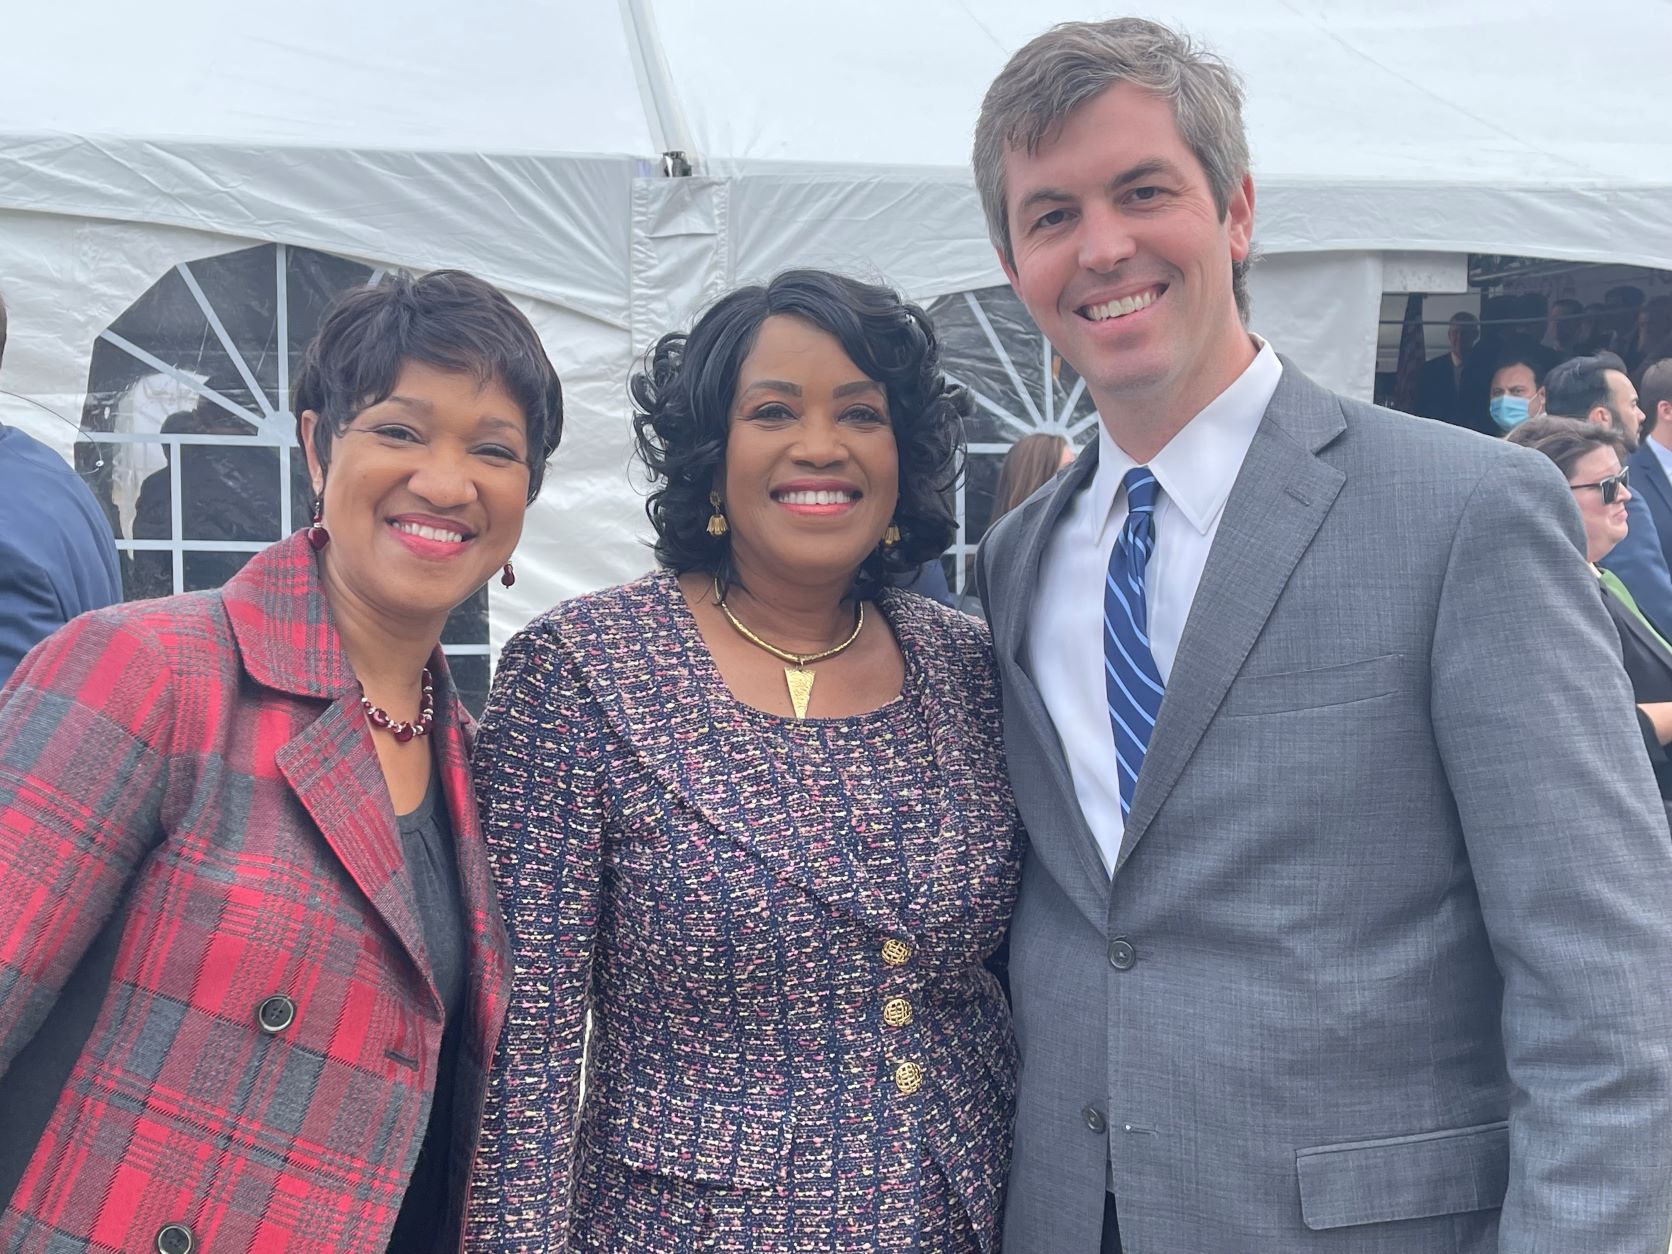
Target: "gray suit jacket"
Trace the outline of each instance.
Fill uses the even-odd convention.
[[[1095,1254],[1108,1170],[1128,1254],[1477,1254],[1666,1253],[1672,1210],[1672,849],[1610,627],[1580,553],[1578,514],[1555,466],[1525,449],[1332,396],[1288,364],[1231,494],[1179,648],[1111,884],[1078,806],[1054,728],[1021,659],[1042,549],[1066,502],[1091,479],[1097,447],[996,527],[977,560],[1004,683],[1006,746],[1018,803],[1031,838],[1008,956],[1022,1069],[1005,1243],[1006,1254]]]

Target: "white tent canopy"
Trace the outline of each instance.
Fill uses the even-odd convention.
[[[524,578],[491,601],[494,643],[552,600],[630,576],[649,564],[641,502],[629,484],[625,381],[636,353],[728,286],[795,264],[821,264],[891,281],[922,302],[1001,285],[966,166],[980,92],[1013,49],[1052,22],[1108,10],[981,0],[851,0],[821,5],[742,0],[485,0],[469,9],[430,0],[299,1],[274,9],[179,0],[138,7],[66,0],[9,14],[0,48],[0,281],[13,315],[0,416],[69,449],[100,337],[163,276],[258,243],[319,251],[372,268],[463,266],[511,291],[535,320],[564,379],[571,423],[518,557]],[[1326,383],[1368,395],[1382,288],[1455,286],[1467,252],[1672,266],[1672,85],[1630,50],[1672,48],[1672,8],[1658,0],[1484,0],[1464,8],[1431,0],[1293,0],[1277,5],[1185,0],[1151,12],[1221,50],[1245,76],[1258,198],[1255,327]],[[664,178],[658,154],[673,148],[691,155],[694,177]],[[282,368],[266,402],[283,417]]]

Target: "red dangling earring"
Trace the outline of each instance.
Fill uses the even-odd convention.
[[[516,578],[514,570],[511,562],[507,561],[504,566],[501,577],[501,581],[502,585],[508,588],[514,585]]]
[[[322,496],[316,496],[314,501],[310,526],[306,531],[307,542],[315,552],[323,551],[331,541],[330,533],[322,524]]]

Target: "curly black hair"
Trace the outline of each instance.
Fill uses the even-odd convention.
[[[774,315],[796,316],[831,334],[860,371],[885,387],[898,454],[899,497],[894,519],[901,540],[873,550],[857,570],[851,594],[863,601],[947,549],[957,532],[953,493],[963,466],[963,423],[974,407],[967,391],[940,373],[938,340],[925,312],[890,289],[821,270],[799,269],[782,272],[766,284],[744,287],[722,297],[699,318],[689,333],[666,334],[653,347],[630,383],[637,453],[655,483],[645,508],[656,533],[655,552],[660,564],[677,572],[697,570],[713,574],[725,588],[736,582],[728,536],[712,537],[705,528],[713,512],[709,496],[725,457],[730,419],[742,367],[765,320]]]
[[[406,362],[415,361],[497,382],[524,409],[529,449],[529,503],[541,487],[546,463],[561,437],[564,416],[560,380],[530,322],[501,292],[483,280],[460,270],[440,270],[417,276],[399,272],[382,285],[353,288],[338,296],[326,311],[318,333],[306,349],[293,391],[299,442],[306,443],[302,414],[311,409],[321,417],[313,432],[314,448],[323,469],[329,466],[332,442],[362,410],[388,399]]]

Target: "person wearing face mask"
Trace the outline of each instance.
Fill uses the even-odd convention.
[[[1509,432],[1528,419],[1543,412],[1544,398],[1543,384],[1545,369],[1543,350],[1529,342],[1517,342],[1506,345],[1498,354],[1489,386],[1489,414],[1495,427],[1502,432]]]
[[[1672,644],[1645,616],[1626,585],[1600,564],[1628,533],[1627,506],[1632,494],[1622,460],[1629,450],[1620,434],[1600,425],[1544,415],[1518,426],[1507,439],[1550,457],[1568,480],[1584,526],[1586,556],[1596,574],[1602,598],[1618,634],[1623,662],[1631,684],[1641,731],[1663,801],[1672,816],[1672,760],[1667,747],[1672,744]]]

